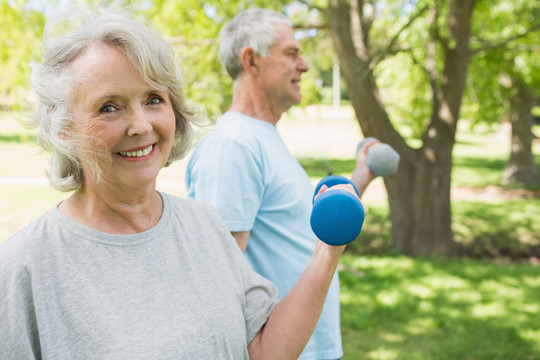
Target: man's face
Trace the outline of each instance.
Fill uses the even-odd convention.
[[[283,109],[282,112],[286,111],[292,106],[299,103],[301,99],[300,86],[299,84],[302,73],[308,71],[309,67],[301,56],[300,46],[294,35],[293,28],[283,24],[275,24],[277,39],[276,43],[272,46],[270,55],[260,59],[260,71],[258,75],[258,82],[259,86],[266,96],[272,107],[279,107]]]

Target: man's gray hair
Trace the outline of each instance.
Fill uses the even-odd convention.
[[[256,53],[263,57],[269,56],[272,47],[277,39],[274,24],[283,24],[292,27],[292,24],[288,17],[281,13],[266,9],[250,9],[240,13],[222,28],[220,37],[221,41],[220,45],[219,54],[222,63],[226,70],[233,80],[236,80],[243,71],[243,69],[240,57],[242,50],[246,47],[252,47]]]
[[[183,92],[180,72],[169,44],[150,27],[123,14],[117,9],[102,9],[78,8],[63,12],[49,18],[44,29],[43,57],[41,63],[31,62],[32,73],[31,85],[39,101],[38,109],[30,125],[38,128],[38,137],[40,145],[52,154],[51,165],[48,175],[52,187],[62,191],[78,190],[84,185],[84,175],[99,179],[101,175],[98,161],[85,161],[92,174],[83,174],[82,160],[92,158],[91,152],[96,150],[89,148],[89,138],[83,138],[75,132],[79,119],[72,111],[74,92],[79,80],[70,71],[70,64],[88,47],[95,44],[104,44],[115,47],[124,53],[133,64],[144,80],[151,84],[166,86],[169,94],[176,120],[175,140],[167,164],[184,156],[187,152],[191,143],[192,131],[191,122],[195,121],[195,113],[186,103]],[[55,31],[64,33],[55,37]],[[72,29],[65,34],[66,27]]]

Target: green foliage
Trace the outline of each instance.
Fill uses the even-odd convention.
[[[225,106],[229,105],[232,94],[231,81],[219,63],[218,52],[219,46],[218,37],[221,26],[232,11],[233,6],[232,2],[226,7],[213,8],[212,3],[195,0],[184,1],[156,0],[151,7],[141,12],[148,18],[150,23],[168,39],[173,46],[177,59],[181,65],[184,79],[186,97],[208,113],[210,119],[222,112]]]
[[[422,138],[424,132],[430,121],[431,115],[431,93],[425,72],[415,65],[410,56],[405,54],[401,54],[387,59],[378,65],[375,74],[377,78],[381,96],[385,104],[385,108],[394,124],[399,124],[409,128],[411,137],[418,140]],[[408,134],[401,134],[405,136]]]
[[[474,22],[474,35],[471,45],[475,54],[470,66],[469,84],[465,98],[471,111],[467,115],[478,123],[486,122],[491,123],[500,121],[503,116],[507,117],[512,110],[510,101],[516,94],[516,82],[521,82],[540,95],[540,76],[537,70],[540,65],[540,55],[537,50],[540,42],[540,28],[537,20],[540,13],[540,3],[534,0],[504,1],[480,1],[475,9]]]
[[[30,96],[29,89],[30,70],[28,64],[33,55],[36,48],[38,48],[41,42],[40,37],[42,33],[45,19],[43,14],[35,10],[27,9],[25,1],[20,0],[16,1],[0,1],[0,109],[18,109],[27,104]]]

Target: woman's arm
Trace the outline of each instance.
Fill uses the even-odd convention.
[[[248,346],[248,350],[251,359],[297,359],[303,350],[314,330],[323,307],[327,293],[345,246],[330,246],[317,239],[316,246],[309,264],[296,284],[286,297],[277,304],[264,326],[256,335]]]

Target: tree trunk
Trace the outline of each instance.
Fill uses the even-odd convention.
[[[512,102],[512,112],[510,117],[511,127],[511,147],[509,159],[506,165],[502,180],[503,185],[515,184],[524,185],[535,185],[540,183],[540,175],[537,169],[532,152],[532,129],[533,119],[532,110],[535,100],[533,91],[524,83],[519,79],[514,79],[513,83],[517,90],[516,95]]]
[[[447,47],[444,57],[444,67],[439,84],[433,88],[433,113],[430,125],[425,134],[423,146],[419,149],[410,148],[403,138],[392,126],[380,97],[373,73],[367,35],[371,24],[363,20],[362,0],[344,0],[330,0],[326,14],[352,105],[364,136],[372,136],[392,146],[402,156],[397,174],[384,179],[389,194],[390,216],[393,228],[394,249],[412,256],[452,256],[457,254],[451,226],[450,182],[452,163],[452,151],[455,140],[455,134],[470,55],[469,50],[470,25],[474,0],[450,0],[450,18],[453,47]]]

